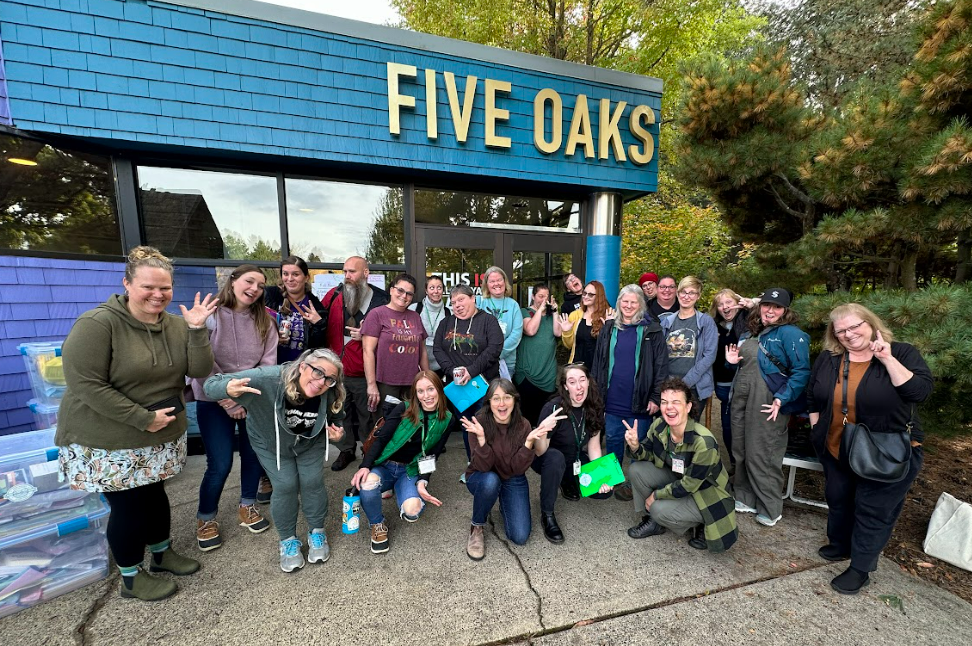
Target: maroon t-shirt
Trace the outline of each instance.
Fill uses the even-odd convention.
[[[424,341],[427,336],[420,315],[412,310],[398,312],[386,306],[381,306],[369,312],[362,325],[362,335],[377,338],[376,359],[376,382],[398,386],[409,386],[420,369],[420,358],[425,351]]]

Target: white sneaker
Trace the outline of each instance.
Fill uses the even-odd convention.
[[[756,509],[745,504],[738,500],[735,500],[735,513],[757,513]]]
[[[280,567],[282,571],[288,573],[301,568],[305,565],[304,557],[301,551],[301,542],[293,536],[280,542]]]
[[[777,516],[776,518],[772,519],[767,516],[763,514],[758,514],[755,520],[762,525],[769,527],[775,526],[782,517],[782,515]]]
[[[307,560],[311,563],[326,562],[330,555],[330,550],[323,527],[311,531],[308,535],[308,553]]]

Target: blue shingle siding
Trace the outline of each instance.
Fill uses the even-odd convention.
[[[625,148],[637,142],[627,130],[627,118],[634,106],[644,103],[659,111],[661,94],[469,59],[302,28],[141,0],[89,0],[87,4],[66,0],[4,0],[3,41],[13,123],[26,130],[65,132],[93,127],[114,132],[109,137],[131,141],[164,141],[173,136],[213,140],[213,133],[221,133],[216,148],[379,166],[400,163],[418,173],[426,171],[455,172],[621,190],[632,194],[654,189],[658,161],[642,166],[614,160],[586,160],[581,151],[568,159],[562,151],[546,156],[533,147],[533,97],[539,88],[557,89],[564,102],[564,145],[577,93],[587,94],[593,129],[598,128],[600,98],[627,101],[621,131]],[[499,107],[510,110],[510,121],[498,123],[498,134],[514,138],[512,149],[486,149],[483,116],[484,78],[511,81],[514,91],[498,98]],[[468,74],[479,78],[468,142],[456,143],[443,74],[446,70],[455,74],[461,92]],[[401,80],[402,91],[416,98],[416,109],[401,109],[402,135],[388,133],[386,62],[416,65],[418,78]],[[439,140],[429,141],[425,134],[424,68],[436,69]],[[118,109],[107,96],[97,104],[85,92],[124,97],[126,117],[106,117],[101,113]],[[186,127],[158,121],[160,116],[181,118],[193,122]],[[80,90],[80,105],[95,114],[63,109],[78,106],[76,94],[59,90]],[[56,94],[37,92],[37,85],[58,90]],[[161,81],[179,85],[176,89],[151,83]],[[220,128],[220,124],[242,125],[246,128]]]
[[[20,343],[63,340],[80,314],[99,305],[113,294],[122,292],[123,263],[6,256],[0,255],[0,435],[33,430],[33,416],[26,407],[27,400],[33,397],[23,360],[16,348]],[[179,303],[191,306],[195,293],[217,293],[215,268],[178,266],[175,271],[174,300],[168,311],[179,316]]]

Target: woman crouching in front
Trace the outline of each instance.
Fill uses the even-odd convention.
[[[371,529],[371,551],[376,554],[387,552],[389,548],[388,530],[382,510],[382,493],[394,489],[401,517],[409,522],[416,522],[424,510],[426,502],[440,507],[442,502],[428,492],[429,478],[436,468],[436,461],[445,446],[452,417],[448,410],[441,380],[434,372],[427,370],[418,373],[412,382],[410,397],[391,411],[366,452],[359,469],[352,478],[351,485],[360,490],[362,508],[368,518]]]
[[[732,546],[738,537],[733,498],[728,492],[728,475],[721,461],[718,444],[710,431],[690,418],[693,401],[691,388],[679,377],[670,377],[661,384],[660,418],[653,423],[642,441],[638,442],[637,421],[631,426],[625,421],[626,432],[624,438],[632,458],[629,474],[634,493],[635,512],[646,514],[640,524],[628,530],[628,536],[637,539],[664,533],[668,528],[680,535],[692,531],[689,544],[693,548],[721,552]]]
[[[565,468],[563,455],[555,449],[550,449],[548,434],[563,417],[558,408],[531,431],[529,422],[521,414],[518,394],[512,382],[502,377],[492,381],[485,395],[485,404],[473,419],[461,418],[461,423],[470,435],[471,460],[466,472],[466,486],[474,496],[471,528],[467,543],[467,556],[479,562],[485,555],[484,527],[493,506],[499,500],[507,538],[518,545],[526,544],[532,527],[528,481],[525,474],[537,457],[546,456],[539,468],[541,476],[541,501],[549,491],[554,499]]]
[[[279,365],[260,367],[232,374],[214,375],[205,381],[205,395],[216,400],[230,398],[247,410],[247,433],[252,447],[272,484],[271,515],[280,537],[280,568],[286,573],[305,566],[300,540],[296,536],[298,506],[302,506],[309,528],[307,561],[324,563],[331,555],[324,529],[328,505],[324,481],[324,464],[328,457],[328,440],[335,441],[343,436],[345,390],[343,384],[343,365],[331,350],[316,349],[303,352],[297,360]]]

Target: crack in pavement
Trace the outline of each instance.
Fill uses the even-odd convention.
[[[505,547],[509,554],[513,557],[525,579],[530,590],[536,598],[536,611],[538,622],[540,625],[540,631],[535,633],[530,633],[524,637],[529,640],[534,635],[546,634],[547,629],[544,624],[543,617],[543,600],[541,596],[534,586],[531,578],[519,556],[512,548],[507,540],[499,535],[497,531],[496,526],[491,517],[489,517],[489,525],[492,533]]]
[[[97,597],[74,630],[75,641],[80,646],[89,646],[92,642],[89,638],[88,628],[90,623],[96,619],[101,610],[106,604],[110,595],[114,594],[115,588],[115,582],[119,577],[119,573],[116,569],[105,581],[107,585],[103,593]]]
[[[541,621],[542,630],[480,643],[475,646],[503,646],[517,644],[525,641],[528,645],[532,645],[535,638],[567,632],[579,627],[592,625],[606,621],[687,602],[715,596],[742,588],[778,579],[795,574],[828,567],[833,563],[815,564],[791,569],[781,574],[771,574],[751,580],[732,584],[703,592],[676,598],[664,600],[651,604],[588,618],[557,626],[546,628]],[[540,598],[530,583],[531,590]],[[522,569],[522,564],[517,557],[517,561]],[[529,582],[529,577],[524,570],[525,575]]]

